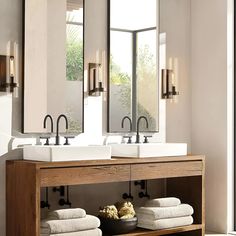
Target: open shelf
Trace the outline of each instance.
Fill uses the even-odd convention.
[[[196,156],[165,157],[136,159],[119,159],[95,161],[59,162],[40,162],[16,160],[7,160],[6,165],[7,218],[7,236],[40,236],[40,200],[40,189],[43,187],[66,186],[89,184],[123,182],[139,180],[166,179],[166,196],[174,196],[182,200],[182,202],[190,204],[194,209],[194,214],[193,216],[195,224],[188,226],[174,228],[154,231],[138,228],[134,231],[128,234],[123,234],[123,236],[153,236],[166,235],[205,236],[205,226],[205,158],[201,155]]]
[[[127,234],[122,234],[122,236],[154,236],[165,235],[179,233],[191,231],[200,230],[202,229],[202,225],[200,224],[194,224],[192,225],[186,226],[173,228],[161,230],[153,231],[152,230],[138,229],[131,233]]]

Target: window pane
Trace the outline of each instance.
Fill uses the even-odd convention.
[[[67,80],[72,81],[78,80],[82,81],[83,77],[83,26],[72,24],[67,24],[67,32],[66,53],[66,74]]]
[[[118,28],[120,29],[133,31],[157,26],[156,25],[156,18],[157,0],[112,0],[110,4],[111,18],[111,28]]]
[[[132,76],[132,35],[131,33],[115,31],[111,31],[110,42],[111,40],[110,49],[110,94],[110,117],[112,117],[110,123],[111,131],[124,131],[129,129],[121,130],[121,121],[123,117],[127,115],[131,117],[131,110]]]
[[[157,77],[156,54],[156,30],[148,30],[150,31],[145,31],[137,33],[137,94],[137,106],[138,116],[146,116],[149,121],[149,131],[156,131],[157,127],[158,107],[158,81]],[[141,123],[144,125],[147,125],[145,123]]]
[[[82,112],[80,108],[83,106],[83,100],[81,94],[77,91],[83,91],[83,10],[81,9],[79,10],[67,11],[66,40],[66,86],[65,90],[66,100],[65,98],[66,106],[66,114],[68,118],[69,122],[70,132],[75,133],[81,132],[82,128],[82,125],[80,121],[82,117]],[[73,94],[73,96],[70,95]]]

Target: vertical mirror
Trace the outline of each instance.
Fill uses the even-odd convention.
[[[84,0],[25,0],[24,49],[24,102],[23,133],[40,133],[49,132],[43,128],[43,119],[49,113],[55,120],[61,114],[65,114],[69,122],[69,132],[76,134],[83,132],[83,84],[84,52],[83,41],[84,35],[83,18],[84,12]]]
[[[145,128],[146,131],[154,132],[158,132],[158,107],[159,103],[158,68],[158,27],[158,0],[108,0],[109,11],[108,16],[108,24],[109,28],[108,37],[108,81],[109,87],[108,100],[108,132],[126,132],[130,130],[128,124],[122,129],[121,124],[123,117],[127,116],[131,118],[133,124],[132,131],[136,131],[136,125],[138,117],[143,116],[147,118],[149,125],[148,131],[145,123],[141,124],[140,128]]]

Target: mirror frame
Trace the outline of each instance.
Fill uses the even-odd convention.
[[[110,122],[110,71],[110,23],[111,10],[110,8],[111,6],[110,1],[112,0],[107,0],[107,117],[106,115],[107,121],[107,133],[114,134],[122,134],[129,133],[133,134],[136,133],[136,129],[129,132],[125,131],[111,131]],[[147,133],[158,133],[160,130],[160,126],[159,128],[160,122],[160,72],[160,57],[159,53],[160,41],[160,35],[161,34],[157,33],[157,46],[156,50],[157,54],[156,53],[157,63],[156,67],[157,73],[157,78],[158,89],[157,87],[158,95],[158,102],[157,100],[158,107],[157,112],[158,110],[157,118],[156,116],[157,122],[157,126],[155,131],[151,131],[147,130],[142,132]],[[156,0],[157,2],[157,10],[156,14],[158,14],[156,18],[157,24],[156,29],[159,30],[160,28],[160,1]]]
[[[42,134],[40,133],[34,132],[30,133],[26,133],[24,130],[24,120],[25,114],[24,116],[25,109],[24,105],[25,99],[25,56],[25,11],[25,5],[27,0],[22,0],[22,45],[22,74],[22,98],[21,103],[22,101],[22,115],[21,128],[21,132],[24,134],[31,134],[29,135],[38,134]],[[83,60],[82,87],[82,111],[81,110],[82,116],[82,132],[75,135],[78,135],[82,133],[84,133],[84,97],[85,99],[84,90],[84,86],[85,82],[84,81],[85,77],[84,73],[85,69],[85,0],[83,0],[83,51],[82,49]],[[42,123],[43,125],[43,120]]]

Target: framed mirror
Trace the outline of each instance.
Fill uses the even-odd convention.
[[[136,127],[137,121],[140,116],[146,116],[150,127],[146,130],[146,123],[140,123],[140,128],[150,132],[158,132],[159,91],[158,76],[158,27],[158,0],[108,0],[108,89],[108,132],[116,133],[129,132],[130,127],[127,121],[122,129],[121,125],[122,119],[127,115],[132,121],[132,131],[136,131]]]
[[[24,46],[24,64],[23,68],[24,72],[23,105],[23,133],[43,133],[51,131],[43,129],[43,123],[44,117],[48,114],[52,116],[55,122],[59,114],[65,114],[69,122],[69,128],[68,132],[75,134],[83,133],[84,101],[84,95],[83,91],[84,83],[83,73],[84,69],[84,0],[24,0],[24,32],[23,36]]]

